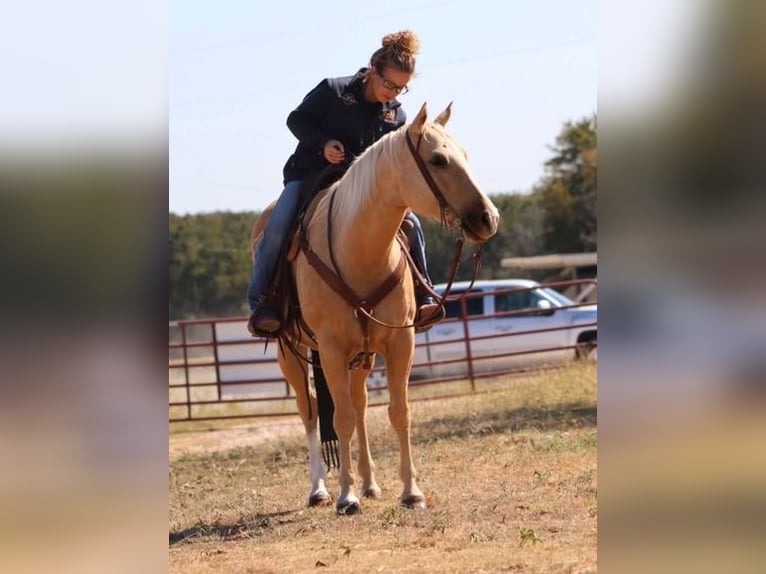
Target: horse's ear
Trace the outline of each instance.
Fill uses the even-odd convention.
[[[451,107],[453,102],[451,101],[443,111],[434,119],[434,123],[443,126],[445,126],[451,115]]]
[[[425,101],[421,108],[408,129],[408,131],[414,135],[418,135],[423,131],[427,115],[427,107]]]

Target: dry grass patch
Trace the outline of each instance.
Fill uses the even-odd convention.
[[[369,413],[372,451],[383,493],[381,500],[363,500],[363,514],[351,517],[336,517],[332,508],[305,509],[308,486],[306,441],[300,434],[279,436],[250,446],[175,457],[170,466],[170,571],[191,574],[210,572],[313,572],[327,568],[334,572],[596,572],[596,368],[580,365],[538,376],[495,381],[492,392],[413,404],[413,440],[420,485],[427,497],[429,509],[421,512],[404,509],[396,503],[401,488],[397,474],[398,450],[384,408],[372,408]],[[328,487],[337,493],[336,476],[330,474]]]

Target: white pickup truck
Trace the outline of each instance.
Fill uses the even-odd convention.
[[[470,355],[474,373],[511,369],[561,362],[573,359],[596,360],[597,344],[597,306],[593,304],[577,304],[556,290],[534,281],[521,279],[477,280],[465,298],[445,303],[446,318],[426,332],[417,334],[412,379],[468,374]],[[449,299],[466,292],[471,282],[457,282],[452,285]],[[445,284],[435,286],[436,293],[444,293]],[[440,362],[432,365],[424,365],[432,362]]]

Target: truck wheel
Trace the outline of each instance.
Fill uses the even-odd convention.
[[[584,341],[577,344],[575,355],[577,360],[590,361],[597,362],[597,339],[591,339],[593,340]]]

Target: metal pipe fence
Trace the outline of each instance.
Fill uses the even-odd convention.
[[[459,301],[460,313],[441,322],[428,332],[417,335],[410,386],[413,391],[428,388],[429,399],[476,391],[476,380],[518,373],[527,373],[555,367],[578,356],[595,355],[597,326],[595,306],[585,303],[558,306],[553,309],[530,308],[497,311],[492,303],[477,315],[473,299],[497,302],[502,296],[536,289],[532,288],[505,288],[468,293]],[[276,359],[277,345],[274,341],[251,337],[246,328],[247,316],[173,321],[169,324],[169,422],[197,421],[276,416],[297,413],[293,392],[281,373]],[[379,356],[367,380],[372,402],[386,400],[385,366]],[[592,320],[566,323],[567,311],[584,307],[586,311],[593,307]],[[543,287],[559,288],[595,284],[597,280],[578,280],[543,284]],[[470,389],[457,385],[457,381],[470,384]]]

